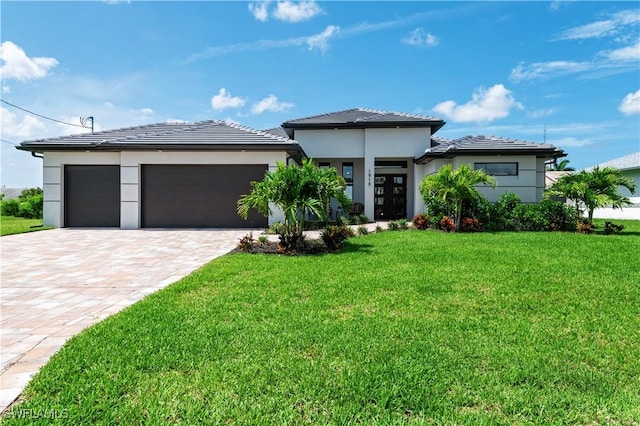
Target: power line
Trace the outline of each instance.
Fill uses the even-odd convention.
[[[55,122],[66,125],[71,126],[82,128],[88,128],[88,127],[81,125],[70,123],[65,122],[48,117],[34,112],[18,106],[8,102],[2,99],[0,99],[0,101],[10,106],[18,109],[33,115]]]
[[[0,139],[1,142],[9,144],[16,146],[18,146],[18,144],[8,141],[4,139]]]

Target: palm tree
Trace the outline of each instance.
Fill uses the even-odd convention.
[[[420,185],[420,191],[425,201],[431,196],[435,196],[445,203],[448,207],[448,215],[454,218],[456,225],[456,229],[460,230],[461,220],[462,206],[465,201],[469,201],[473,202],[481,197],[481,196],[475,185],[482,184],[486,184],[494,188],[496,184],[495,179],[483,170],[473,170],[468,164],[463,164],[454,170],[452,165],[446,165],[440,168],[438,172],[424,177]]]
[[[599,207],[610,206],[614,208],[621,208],[633,205],[629,198],[621,195],[618,190],[620,186],[625,187],[633,194],[637,188],[635,181],[629,177],[625,177],[620,170],[610,167],[601,168],[596,165],[591,171],[583,170],[578,173],[563,176],[549,189],[548,194],[563,196],[575,202],[577,211],[580,216],[580,206],[583,205],[587,208],[588,220],[592,224],[594,210]]]
[[[352,201],[345,194],[346,185],[344,179],[338,175],[335,168],[319,169],[311,159],[304,159],[300,166],[292,165],[286,166],[282,163],[278,163],[275,171],[266,173],[263,181],[251,183],[252,189],[249,194],[242,195],[237,204],[237,211],[240,216],[246,219],[251,208],[268,217],[273,213],[270,206],[272,204],[282,210],[284,221],[280,236],[281,245],[286,249],[295,248],[301,240],[306,214],[311,213],[324,220],[327,216],[330,199],[335,198],[347,210]]]
[[[571,167],[568,166],[568,165],[570,161],[568,159],[564,159],[558,162],[557,161],[549,165],[548,170],[551,171],[575,171],[575,168]]]

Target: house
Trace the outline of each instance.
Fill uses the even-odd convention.
[[[544,184],[545,162],[567,155],[555,146],[490,136],[471,136],[450,140],[432,136],[446,123],[438,118],[418,115],[358,108],[286,121],[277,129],[261,131],[222,121],[207,121],[196,123],[165,123],[23,142],[18,148],[43,156],[44,224],[58,227],[113,227],[130,228],[167,227],[263,227],[282,218],[277,214],[268,220],[253,212],[245,222],[236,213],[236,203],[241,194],[249,193],[251,181],[261,180],[267,170],[275,168],[277,162],[298,162],[304,157],[313,158],[320,167],[335,167],[347,182],[347,192],[354,201],[364,204],[364,214],[377,220],[409,218],[425,209],[418,186],[424,176],[435,172],[446,163],[456,167],[465,163],[485,170],[496,177],[498,189],[479,188],[491,201],[495,201],[502,192],[517,192],[525,203],[541,200]]]
[[[632,207],[625,207],[624,209],[600,208],[594,210],[594,218],[611,219],[631,219],[640,220],[640,151],[628,155],[604,162],[597,165],[601,168],[608,167],[612,167],[618,169],[622,172],[623,176],[628,177],[635,181],[637,188],[636,193],[632,194],[626,187],[619,187],[620,194],[629,198],[634,204]]]

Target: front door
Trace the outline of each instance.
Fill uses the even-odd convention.
[[[406,174],[375,174],[374,200],[375,212],[375,220],[389,220],[406,219],[407,215],[406,210]]]

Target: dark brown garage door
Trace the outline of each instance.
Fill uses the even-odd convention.
[[[241,195],[249,193],[251,188],[250,182],[263,180],[268,165],[143,165],[142,170],[142,227],[178,228],[202,228],[233,227],[242,228],[267,226],[267,218],[252,211],[246,221],[236,214],[237,202]]]
[[[65,227],[120,227],[120,167],[116,165],[67,165],[64,169],[64,201]]]

